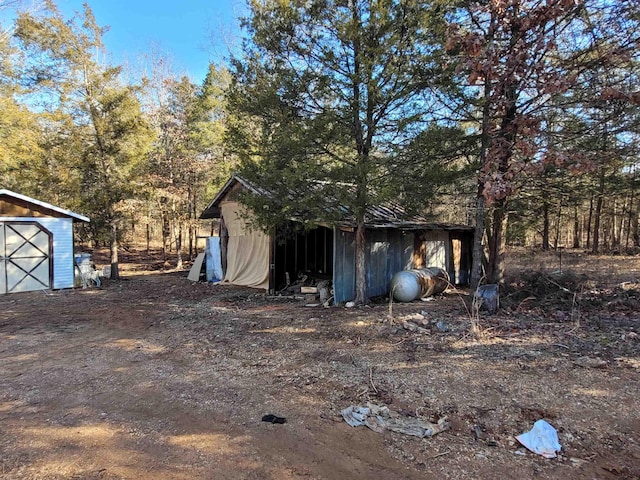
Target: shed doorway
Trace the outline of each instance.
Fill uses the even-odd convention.
[[[41,225],[35,222],[0,222],[0,294],[50,289],[52,284],[52,234]]]
[[[304,277],[310,278],[316,281],[327,280],[333,280],[333,229],[321,226],[304,232],[299,232],[276,240],[274,247],[274,280],[273,286],[277,292],[291,283]]]

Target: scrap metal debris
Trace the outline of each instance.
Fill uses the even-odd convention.
[[[365,406],[356,406],[352,405],[341,411],[341,413],[346,423],[353,427],[362,426],[366,426],[377,433],[381,433],[388,430],[421,438],[430,437],[436,434],[449,429],[450,425],[446,417],[441,418],[436,424],[414,417],[403,416],[396,412],[391,411],[388,407],[374,404],[367,402]]]
[[[473,298],[473,311],[477,314],[481,308],[485,309],[491,314],[495,314],[499,309],[499,285],[496,284],[480,285],[476,291]]]

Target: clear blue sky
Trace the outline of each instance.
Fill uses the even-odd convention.
[[[110,30],[103,39],[108,52],[112,55],[112,61],[118,65],[126,61],[135,65],[139,57],[153,48],[169,55],[178,73],[187,73],[194,82],[201,82],[206,74],[209,61],[220,62],[229,56],[229,47],[238,47],[240,43],[240,33],[238,17],[246,14],[246,4],[244,0],[54,0],[61,12],[66,16],[72,16],[74,11],[82,11],[82,4],[86,1],[92,9],[99,26],[109,26]]]

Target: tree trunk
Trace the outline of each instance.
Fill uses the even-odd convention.
[[[594,214],[593,242],[592,249],[592,254],[598,254],[600,245],[599,246],[601,216],[604,197],[605,181],[605,173],[603,168],[600,173],[600,179],[598,192],[595,211]]]
[[[351,87],[352,93],[351,106],[352,126],[358,158],[355,174],[356,190],[356,216],[355,283],[355,304],[364,304],[368,302],[368,298],[366,290],[366,261],[365,214],[368,201],[367,193],[369,160],[374,132],[372,92],[368,89],[372,74],[362,67],[360,35],[354,35],[352,39],[353,66]],[[360,22],[360,17],[357,2],[348,2],[354,24]],[[366,95],[366,134],[361,115],[362,97]],[[362,89],[365,89],[365,95],[363,95]]]
[[[472,290],[475,291],[481,282],[483,275],[483,265],[484,255],[483,240],[485,224],[485,199],[482,193],[482,186],[479,186],[479,192],[476,201],[476,222],[474,234],[474,240],[472,254],[472,267],[470,285]]]
[[[479,179],[476,200],[476,222],[474,234],[474,241],[472,255],[472,266],[470,287],[474,291],[478,288],[483,277],[483,266],[484,254],[483,241],[485,226],[485,218],[486,200],[484,196],[484,181]],[[489,100],[492,85],[490,77],[485,75],[484,85],[481,135],[480,162],[482,166],[486,165],[490,139],[491,108]]]
[[[573,248],[575,249],[580,248],[581,241],[580,234],[579,215],[577,206],[575,206],[574,209],[573,235]]]
[[[620,219],[618,204],[617,200],[613,200],[612,224],[611,241],[611,245],[612,249],[619,249],[621,241],[621,232],[622,222]]]
[[[355,304],[364,304],[368,302],[368,297],[366,291],[366,249],[365,226],[364,221],[359,221],[356,230],[356,247],[355,251],[356,259],[355,269],[356,283],[355,287],[356,291]]]
[[[630,238],[632,227],[632,220],[634,216],[634,193],[632,190],[629,202],[627,221],[626,229],[625,250],[628,254],[629,248]]]
[[[182,250],[182,226],[181,222],[178,222],[178,229],[176,237],[176,243],[177,263],[176,268],[178,269],[182,269],[183,265]]]
[[[561,219],[562,206],[562,202],[561,200],[559,204],[558,211],[556,221],[555,235],[554,242],[554,249],[557,250],[559,245],[559,241],[561,226],[560,227]]]
[[[491,284],[504,284],[504,256],[506,244],[506,231],[508,219],[507,203],[506,199],[496,200],[493,211],[492,220],[492,240],[489,246],[490,247],[487,272],[487,281]]]
[[[587,237],[586,242],[586,248],[589,249],[591,248],[591,231],[593,215],[593,197],[594,199],[593,192],[592,192],[590,196],[589,206],[589,210],[586,228]]]
[[[119,280],[119,265],[118,252],[117,229],[117,225],[116,220],[112,219],[111,221],[110,238],[110,257],[111,269],[110,278],[113,280]]]
[[[150,230],[150,225],[147,221],[146,226],[146,254],[149,255],[150,251],[150,241],[151,237]]]
[[[501,119],[497,137],[494,141],[498,144],[503,144],[502,152],[499,156],[498,172],[504,180],[509,172],[518,132],[518,124],[517,120],[518,108],[517,102],[519,86],[519,79],[514,75],[508,79],[503,87],[505,106],[504,114]],[[487,277],[488,283],[502,285],[504,281],[504,258],[506,242],[508,215],[508,198],[496,198],[493,205],[492,226],[492,242],[490,242],[490,248],[487,271]],[[510,47],[515,49],[517,40],[520,34],[520,22],[514,22],[511,27]],[[486,114],[490,111],[483,111],[483,135],[489,135],[489,130],[486,130],[489,120]],[[486,164],[488,150],[486,149],[482,163],[483,168]],[[489,77],[484,81],[486,90],[489,81]],[[487,91],[485,91],[485,99],[487,99]],[[516,12],[520,9],[516,5]]]
[[[547,201],[543,201],[543,221],[542,244],[542,248],[544,251],[548,251],[550,247],[549,236],[549,205]]]
[[[162,228],[162,244],[163,262],[167,262],[168,242],[170,234],[170,228],[168,216],[166,212],[163,207],[161,214]]]
[[[196,257],[198,253],[198,232],[199,234],[197,218],[198,220],[197,203],[197,190],[194,185],[193,195],[193,215],[194,221],[193,234],[194,250]],[[195,176],[194,178],[194,183],[195,185]]]

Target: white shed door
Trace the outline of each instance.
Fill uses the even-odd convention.
[[[425,254],[425,267],[438,267],[447,270],[447,243],[449,239],[448,232],[443,232],[437,231],[435,232],[427,232],[423,247]]]
[[[36,222],[6,222],[0,224],[0,294],[47,289],[51,288],[52,274],[51,250],[52,234]]]

